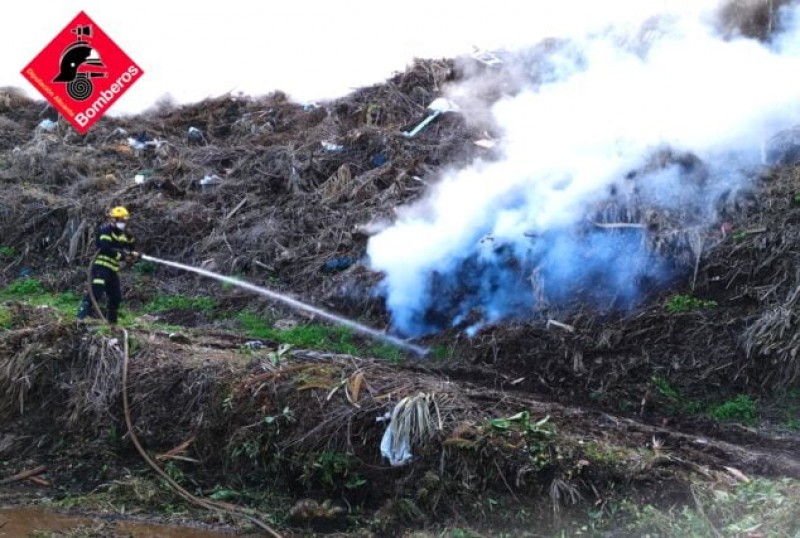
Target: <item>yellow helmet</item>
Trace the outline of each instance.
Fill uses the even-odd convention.
[[[109,217],[123,219],[128,219],[130,215],[126,207],[118,206],[111,209],[108,214]]]

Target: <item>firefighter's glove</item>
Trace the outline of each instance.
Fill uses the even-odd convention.
[[[140,260],[141,259],[141,255],[139,252],[135,251],[131,251],[127,253],[126,260],[130,263],[134,263]]]

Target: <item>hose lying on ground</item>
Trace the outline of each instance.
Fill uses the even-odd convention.
[[[246,509],[232,504],[213,501],[200,498],[192,494],[176,482],[147,454],[135,433],[131,417],[127,386],[129,358],[129,338],[127,330],[123,328],[117,328],[122,332],[123,338],[122,377],[122,391],[124,415],[126,426],[131,439],[136,449],[145,461],[160,477],[164,479],[175,492],[189,502],[206,509],[242,517],[246,519],[263,530],[273,538],[282,538],[280,534],[261,520],[246,513]],[[93,292],[91,270],[97,255],[95,254],[90,261],[87,270],[88,293],[92,306],[99,317],[103,322],[107,322]]]

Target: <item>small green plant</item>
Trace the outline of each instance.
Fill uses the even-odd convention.
[[[290,423],[295,421],[294,414],[288,406],[283,408],[280,414],[277,415],[267,416],[263,418],[263,421],[266,425],[274,427],[279,434],[280,430],[280,423]]]
[[[737,420],[748,424],[755,423],[757,416],[757,411],[755,402],[747,395],[739,395],[733,399],[716,406],[711,407],[709,411],[710,415],[716,420],[723,421]]]
[[[671,386],[669,382],[662,377],[658,375],[653,375],[651,379],[658,393],[662,396],[668,399],[672,400],[676,400],[680,398],[680,394],[678,390]]]
[[[673,314],[702,309],[711,309],[717,307],[718,303],[713,300],[704,300],[688,295],[677,294],[670,297],[665,304],[666,311]]]
[[[170,478],[172,478],[175,482],[180,483],[184,480],[184,473],[180,468],[174,461],[170,460],[164,466],[164,470]]]
[[[44,293],[44,288],[41,282],[37,279],[33,277],[27,277],[18,279],[10,283],[4,290],[5,294],[12,296],[30,296]]]
[[[301,480],[309,485],[317,481],[324,485],[334,488],[343,486],[348,489],[357,489],[365,485],[367,481],[362,475],[353,472],[355,462],[351,456],[345,453],[333,450],[324,450],[316,456],[311,465],[305,465]]]
[[[800,204],[800,192],[797,193],[796,192],[793,198],[793,202],[796,204]]]
[[[148,261],[140,261],[133,266],[134,272],[140,275],[150,275],[155,273],[159,265],[154,262]]]
[[[450,347],[440,344],[434,346],[431,350],[431,357],[436,360],[446,360],[454,358],[454,348]]]
[[[254,462],[257,460],[261,451],[261,447],[258,441],[254,439],[248,439],[229,446],[228,452],[232,461],[248,460]]]
[[[14,258],[16,255],[16,250],[10,246],[0,245],[0,258]]]

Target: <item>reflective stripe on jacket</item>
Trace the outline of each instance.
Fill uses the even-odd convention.
[[[116,272],[119,271],[119,263],[123,258],[126,252],[133,250],[135,240],[133,237],[118,229],[109,223],[102,226],[98,231],[96,239],[96,245],[98,249],[98,254],[94,263],[99,266],[106,267]]]

